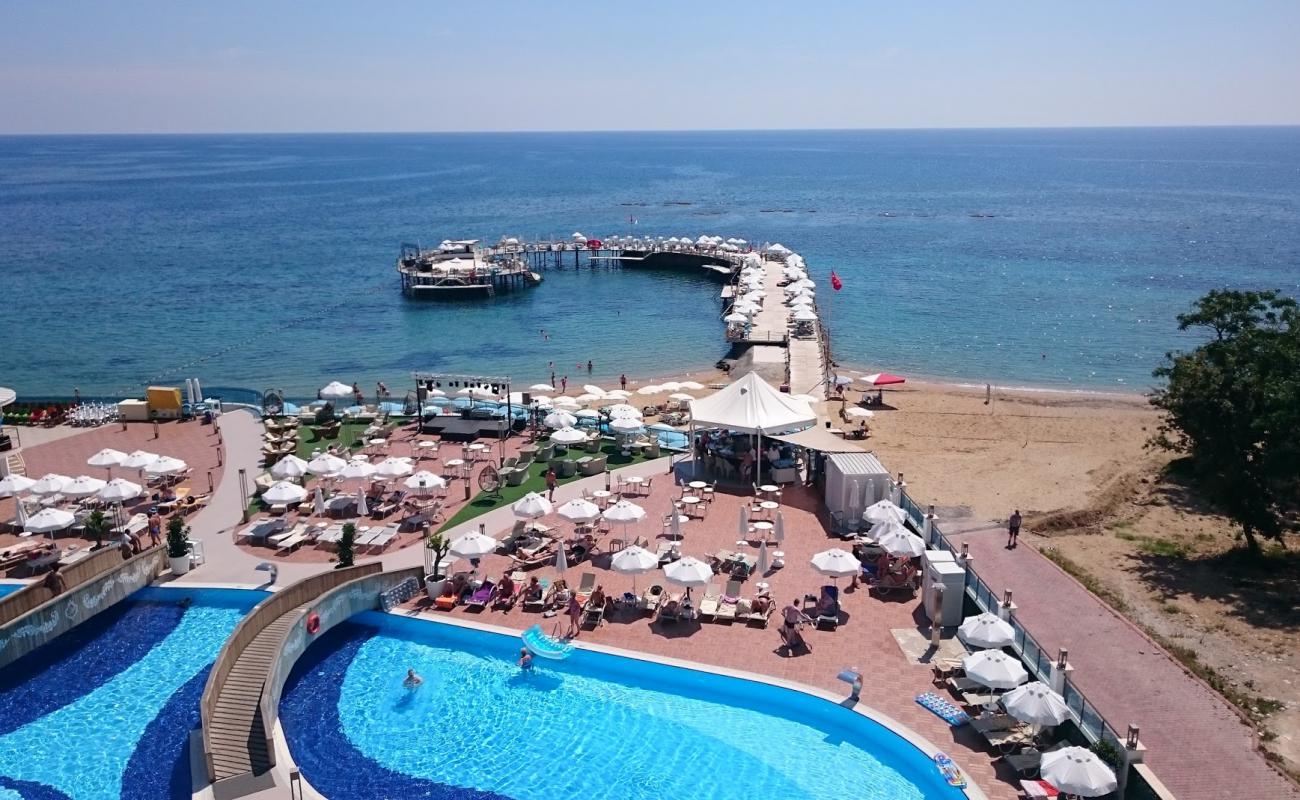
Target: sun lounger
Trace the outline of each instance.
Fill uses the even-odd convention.
[[[290,529],[283,529],[266,537],[267,542],[273,546],[280,547],[281,543],[296,534],[305,532],[307,525],[298,525]]]
[[[580,584],[576,592],[579,603],[585,606],[595,588],[596,582],[596,577],[595,573],[589,572],[584,572],[581,577]]]
[[[466,603],[467,608],[473,608],[484,609],[491,600],[495,585],[491,580],[485,582],[471,596]]]
[[[716,619],[721,598],[721,595],[716,584],[710,583],[706,588],[703,596],[699,604],[699,613],[702,618],[707,617],[712,617]]]
[[[513,569],[527,570],[542,566],[555,561],[555,554],[554,547],[548,544],[536,550],[531,555],[511,556]],[[525,551],[521,550],[521,555]]]
[[[598,627],[603,620],[606,604],[602,603],[598,605],[593,605],[590,601],[584,605],[583,620],[584,625],[590,624],[594,627]]]
[[[257,541],[264,541],[273,534],[284,529],[284,519],[274,519],[257,521],[247,526],[237,534],[237,538],[245,538]],[[137,531],[130,530],[132,523],[128,523],[124,531],[133,533]],[[143,518],[147,528],[147,518],[142,515],[136,515]]]
[[[294,550],[304,542],[309,539],[305,531],[296,528],[292,534],[278,543],[277,553],[289,552]]]
[[[723,548],[708,558],[715,572],[730,571],[731,561],[736,556],[734,552]]]
[[[755,625],[759,627],[766,627],[768,620],[772,613],[774,604],[770,602],[767,605],[765,610],[760,612],[753,610],[753,603],[749,599],[741,598],[737,605],[736,618],[743,621],[749,625]]]
[[[522,607],[524,611],[540,611],[544,610],[547,604],[547,597],[549,593],[549,581],[540,579],[539,583],[542,588],[542,593],[537,599],[533,600],[524,599],[522,603]]]
[[[715,617],[715,621],[733,621],[737,618],[742,582],[734,579],[729,581],[725,592],[722,597]]]
[[[838,627],[839,622],[840,608],[838,587],[833,585],[826,585],[821,588],[822,596],[826,601],[823,605],[822,609],[818,614],[815,621],[816,627],[820,628],[825,625],[834,629]]]
[[[1021,746],[1032,744],[1034,736],[1028,725],[1021,725],[1004,730],[984,731],[978,731],[991,747],[993,747],[1004,753],[1010,753]]]
[[[388,526],[378,530],[368,545],[371,547],[381,551],[393,542],[399,535],[398,530],[394,527]]]
[[[963,676],[954,676],[948,678],[946,681],[947,686],[955,692],[959,694],[966,692],[982,690],[986,688],[981,684],[974,680]]]
[[[1043,753],[1056,751],[1066,746],[1067,742],[1060,742],[1044,751],[1035,748],[1029,748],[1017,754],[1003,756],[1003,761],[1018,773],[1026,777],[1033,777],[1038,774]]]
[[[318,536],[316,540],[318,544],[335,544],[341,540],[342,536],[342,524],[336,524],[328,527]]]
[[[665,596],[665,593],[662,586],[656,584],[649,587],[644,591],[641,597],[642,607],[655,612]]]

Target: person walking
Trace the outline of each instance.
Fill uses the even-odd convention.
[[[567,374],[561,378],[561,394],[567,393]]]
[[[151,510],[151,513],[148,519],[148,534],[151,542],[151,546],[155,547],[161,545],[161,540],[162,518],[156,508]]]
[[[545,474],[545,480],[548,492],[548,500],[554,502],[554,494],[557,484],[557,476],[554,468],[549,466]]]
[[[579,601],[576,593],[570,595],[566,611],[570,620],[570,624],[567,636],[571,638],[575,637],[580,633],[583,610],[582,605]]]
[[[1007,549],[1015,549],[1017,546],[1017,542],[1022,523],[1022,516],[1017,508],[1008,520],[1008,537]]]

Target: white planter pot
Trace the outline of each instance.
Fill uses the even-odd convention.
[[[173,574],[178,575],[185,575],[190,569],[190,557],[188,554],[182,557],[169,557],[170,567]]]
[[[441,596],[443,590],[447,582],[446,578],[435,579],[431,576],[426,576],[426,593],[429,599],[434,600]]]

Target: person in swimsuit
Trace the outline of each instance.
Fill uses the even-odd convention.
[[[799,626],[812,621],[801,609],[799,600],[795,599],[782,610],[783,622],[780,633],[784,646],[791,652],[801,646],[807,645],[799,631]]]
[[[533,663],[533,655],[525,648],[521,648],[519,657],[517,663],[522,670],[531,670]]]
[[[403,686],[409,690],[414,690],[423,683],[422,678],[415,672],[413,668],[408,668],[407,674],[403,682]]]

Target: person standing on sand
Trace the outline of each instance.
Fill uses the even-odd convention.
[[[1020,512],[1017,508],[1009,518],[1008,527],[1008,532],[1009,536],[1007,546],[1008,549],[1013,549],[1017,547],[1017,540],[1021,529],[1022,519]]]
[[[561,378],[561,394],[567,392],[567,375]]]
[[[620,386],[622,390],[627,390],[627,378],[625,374],[621,374],[620,379]]]

